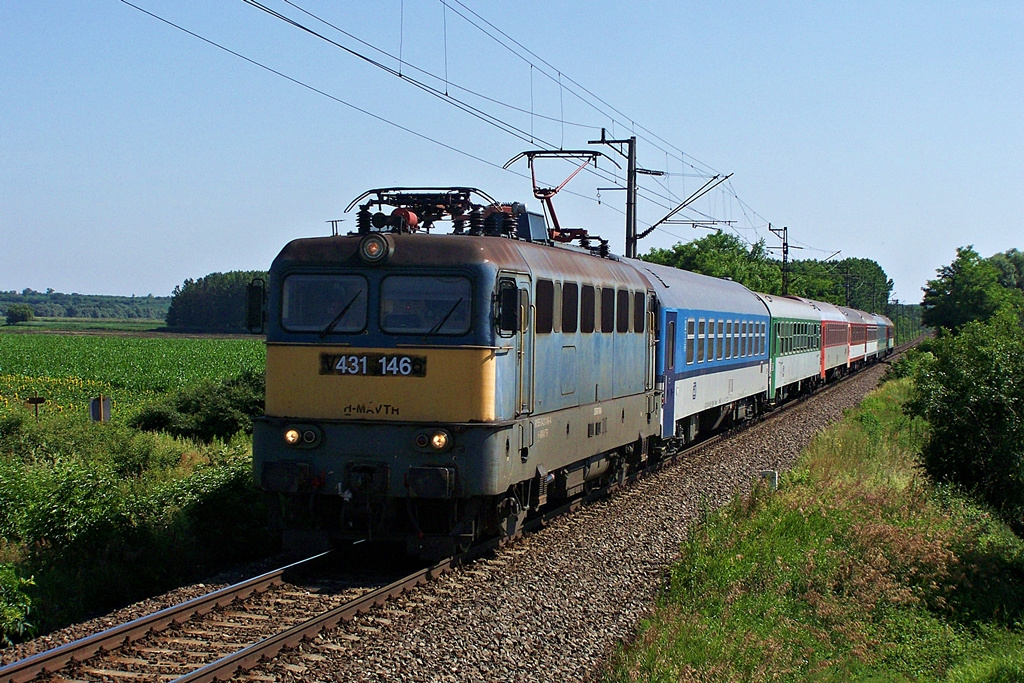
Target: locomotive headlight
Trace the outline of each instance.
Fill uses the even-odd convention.
[[[359,255],[366,263],[373,264],[383,263],[389,256],[391,251],[391,247],[388,241],[383,235],[377,234],[370,234],[363,238],[359,245]]]
[[[418,448],[423,450],[440,452],[449,448],[451,444],[451,439],[447,431],[438,429],[433,431],[426,431],[418,433],[415,438],[415,443]]]
[[[443,431],[437,431],[430,436],[430,446],[436,450],[440,451],[445,449],[449,443],[449,437],[447,433]]]
[[[314,425],[295,424],[287,427],[283,433],[283,438],[286,444],[291,447],[303,449],[307,449],[319,447],[323,439],[323,434],[321,429]]]

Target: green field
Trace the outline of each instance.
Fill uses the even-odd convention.
[[[21,404],[32,395],[47,399],[40,412],[84,411],[90,398],[102,394],[112,397],[112,403],[123,411],[167,390],[186,386],[204,379],[218,381],[249,372],[261,373],[266,359],[262,340],[113,336],[37,334],[0,334],[0,410]]]

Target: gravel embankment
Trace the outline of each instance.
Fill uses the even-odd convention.
[[[688,527],[704,509],[724,504],[736,491],[747,490],[760,470],[787,470],[810,438],[875,388],[885,366],[880,364],[776,418],[755,426],[661,472],[608,499],[562,519],[485,559],[449,574],[385,606],[250,671],[242,680],[289,681],[565,681],[594,679],[610,649],[633,634],[640,619],[649,612]],[[184,588],[0,652],[5,664],[220,587],[209,583]],[[239,570],[249,576],[271,568],[272,562]],[[217,577],[212,583],[225,584],[245,577],[238,575]]]

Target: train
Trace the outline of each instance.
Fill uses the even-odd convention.
[[[348,207],[358,207],[355,232],[291,240],[276,257],[266,278],[250,285],[249,327],[266,335],[266,414],[253,422],[253,476],[280,528],[313,544],[368,540],[401,544],[411,556],[444,558],[482,539],[515,535],[531,513],[625,478],[661,457],[667,447],[694,442],[716,431],[755,418],[793,396],[806,393],[893,352],[893,323],[884,316],[803,298],[758,293],[734,282],[610,254],[606,242],[580,229],[563,230],[521,203],[500,203],[476,188],[384,188],[367,191]]]

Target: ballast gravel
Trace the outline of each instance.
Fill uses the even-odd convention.
[[[261,681],[558,681],[586,681],[598,678],[608,653],[633,635],[641,619],[649,613],[690,525],[699,520],[704,510],[721,506],[738,492],[746,492],[762,470],[787,470],[814,435],[839,419],[877,385],[885,366],[880,363],[782,414],[710,446],[609,498],[555,521],[515,543],[417,589],[238,676],[236,680]],[[0,650],[0,661],[6,664],[143,615],[273,567],[273,559],[194,586],[189,586],[22,644]]]

